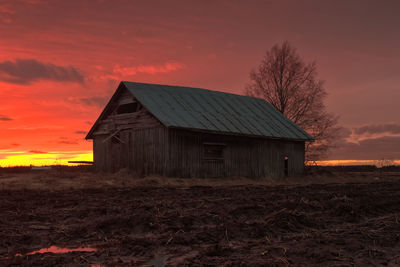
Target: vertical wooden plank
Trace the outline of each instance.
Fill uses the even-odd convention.
[[[115,171],[125,167],[133,171],[146,175],[153,173],[166,176],[183,177],[208,177],[233,176],[256,177],[279,177],[283,176],[285,154],[289,157],[289,175],[301,174],[304,169],[304,142],[300,142],[254,138],[202,133],[168,129],[164,127],[121,131],[120,138],[125,142],[119,147],[109,139],[103,143],[104,136],[95,136],[93,143],[93,151],[96,170]],[[204,141],[219,142],[227,144],[224,150],[224,162],[203,160],[203,145]]]
[[[130,130],[128,130],[127,144],[128,148],[127,155],[128,159],[127,157],[128,164],[127,162],[128,168],[130,170],[134,169],[133,168],[133,155],[132,138],[132,131]]]

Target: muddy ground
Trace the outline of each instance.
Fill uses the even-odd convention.
[[[161,266],[180,265],[201,266],[205,265],[232,266],[290,265],[297,266],[333,266],[400,265],[400,181],[386,181],[386,182],[318,185],[287,185],[267,186],[263,185],[167,187],[150,186],[123,188],[108,187],[87,189],[39,190],[0,190],[0,265],[27,266],[89,266],[93,265],[116,266]],[[75,252],[64,254],[39,254],[23,256],[12,256],[18,253],[22,254],[53,245],[73,248],[87,246],[98,248],[96,252]]]

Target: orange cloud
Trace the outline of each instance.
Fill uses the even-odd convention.
[[[14,10],[8,5],[3,4],[1,5],[0,6],[0,13],[12,15],[15,14],[15,10]]]
[[[167,62],[167,63],[159,65],[142,65],[130,67],[121,67],[118,65],[114,66],[113,72],[116,73],[126,76],[135,75],[139,73],[147,74],[151,74],[164,73],[175,71],[184,68],[184,65],[180,63],[176,62]]]
[[[38,150],[32,150],[28,151],[29,153],[36,154],[47,154],[47,152],[45,152]]]

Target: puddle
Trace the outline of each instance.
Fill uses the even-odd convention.
[[[95,248],[89,247],[69,248],[64,248],[55,246],[51,246],[48,248],[44,248],[34,251],[25,254],[21,254],[19,253],[15,254],[15,257],[19,257],[29,255],[47,253],[51,253],[58,254],[74,252],[90,252],[97,251],[97,249]],[[4,258],[0,258],[1,259],[9,259],[9,257],[2,257]]]

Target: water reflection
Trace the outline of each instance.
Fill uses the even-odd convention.
[[[64,248],[55,246],[51,246],[48,248],[44,248],[34,251],[24,254],[17,253],[15,256],[18,257],[29,255],[47,253],[54,253],[56,254],[74,252],[93,252],[98,250],[96,248],[88,247],[68,248]],[[3,259],[8,259],[8,257],[3,257],[5,258],[0,258]]]

